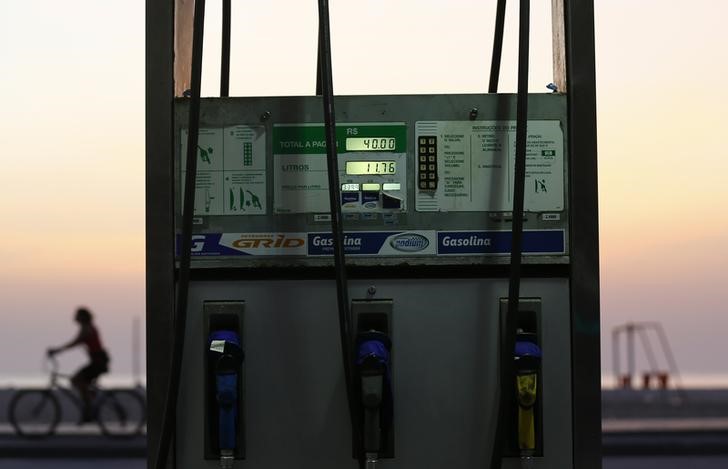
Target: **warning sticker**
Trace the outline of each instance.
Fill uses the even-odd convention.
[[[417,191],[416,210],[423,212],[511,211],[514,177],[516,121],[421,121],[416,123],[416,141],[433,141],[433,147],[427,154],[427,166],[436,165],[427,177],[432,178],[436,174],[436,182]],[[564,209],[564,164],[563,133],[558,120],[530,120],[528,126],[526,165],[525,210],[534,212],[551,211],[560,211]]]
[[[266,213],[267,204],[266,189],[265,130],[264,126],[251,126],[239,125],[230,127],[200,129],[197,153],[197,172],[195,202],[195,215],[262,215]],[[186,171],[184,170],[187,153],[187,132],[184,128],[181,132],[181,185],[184,192]]]

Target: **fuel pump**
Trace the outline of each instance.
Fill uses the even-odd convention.
[[[442,468],[513,467],[519,458],[535,469],[597,469],[599,429],[591,420],[598,403],[598,380],[583,377],[598,368],[598,270],[596,250],[595,155],[581,143],[590,135],[584,125],[584,69],[571,84],[577,93],[528,93],[529,1],[520,0],[518,93],[497,93],[506,1],[498,0],[489,93],[463,94],[334,96],[328,0],[319,0],[316,96],[230,97],[231,1],[224,0],[220,97],[199,98],[205,1],[188,1],[149,2],[150,69],[148,119],[148,296],[149,338],[163,338],[175,331],[171,361],[149,346],[150,453],[159,469],[234,467],[240,469],[384,467]],[[563,1],[568,40],[583,51],[588,23],[590,0]],[[450,66],[435,56],[420,60],[417,73]],[[190,90],[169,91],[188,77],[157,78],[191,69]],[[356,62],[369,73],[385,73],[374,60]],[[188,24],[193,24],[192,54],[189,49]],[[161,63],[158,56],[173,51],[175,56]],[[569,52],[567,66],[581,63]],[[409,47],[398,54],[421,53]]]

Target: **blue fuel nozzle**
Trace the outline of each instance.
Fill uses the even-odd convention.
[[[234,455],[237,443],[239,397],[238,380],[244,357],[243,352],[237,332],[225,330],[220,330],[210,333],[208,353],[209,353],[215,380],[215,393],[218,415],[218,431],[217,440],[220,453],[220,464],[223,469],[230,469],[234,461]]]
[[[359,335],[357,342],[357,365],[360,381],[361,402],[363,409],[363,449],[370,466],[376,464],[377,456],[382,448],[382,430],[391,426],[393,412],[390,370],[390,361],[391,341],[386,334],[375,331],[370,331]]]

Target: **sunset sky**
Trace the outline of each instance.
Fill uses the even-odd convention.
[[[44,348],[67,341],[75,332],[72,317],[75,306],[83,304],[95,311],[118,373],[129,374],[132,318],[144,315],[144,1],[102,2],[95,0],[0,0],[0,139],[4,155],[0,168],[0,321],[0,384],[7,376],[40,373]],[[683,373],[728,374],[723,345],[728,324],[725,293],[728,276],[728,151],[725,143],[728,63],[727,2],[720,0],[596,0],[602,297],[603,369],[611,370],[609,335],[610,327],[628,320],[656,320],[664,323]],[[471,0],[331,0],[334,84],[336,94],[484,93],[487,83],[495,1]],[[300,95],[314,92],[317,13],[315,0],[234,1],[231,95]],[[532,1],[531,92],[545,92],[551,76],[550,0]],[[216,95],[219,77],[219,1],[208,1],[203,95]],[[501,91],[515,92],[517,1],[510,1]],[[420,61],[435,55],[442,65],[423,74]],[[64,365],[72,368],[84,358],[78,351],[65,358]]]

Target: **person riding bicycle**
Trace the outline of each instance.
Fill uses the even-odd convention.
[[[81,422],[92,421],[94,417],[92,407],[93,393],[90,386],[100,375],[109,371],[108,367],[110,359],[102,344],[99,333],[93,322],[93,316],[87,308],[79,307],[76,312],[74,320],[78,323],[80,328],[77,336],[66,344],[55,348],[49,348],[47,352],[49,356],[53,356],[61,352],[81,345],[85,346],[90,359],[90,363],[78,370],[71,379],[72,385],[77,389],[83,400],[84,404],[83,416]]]

